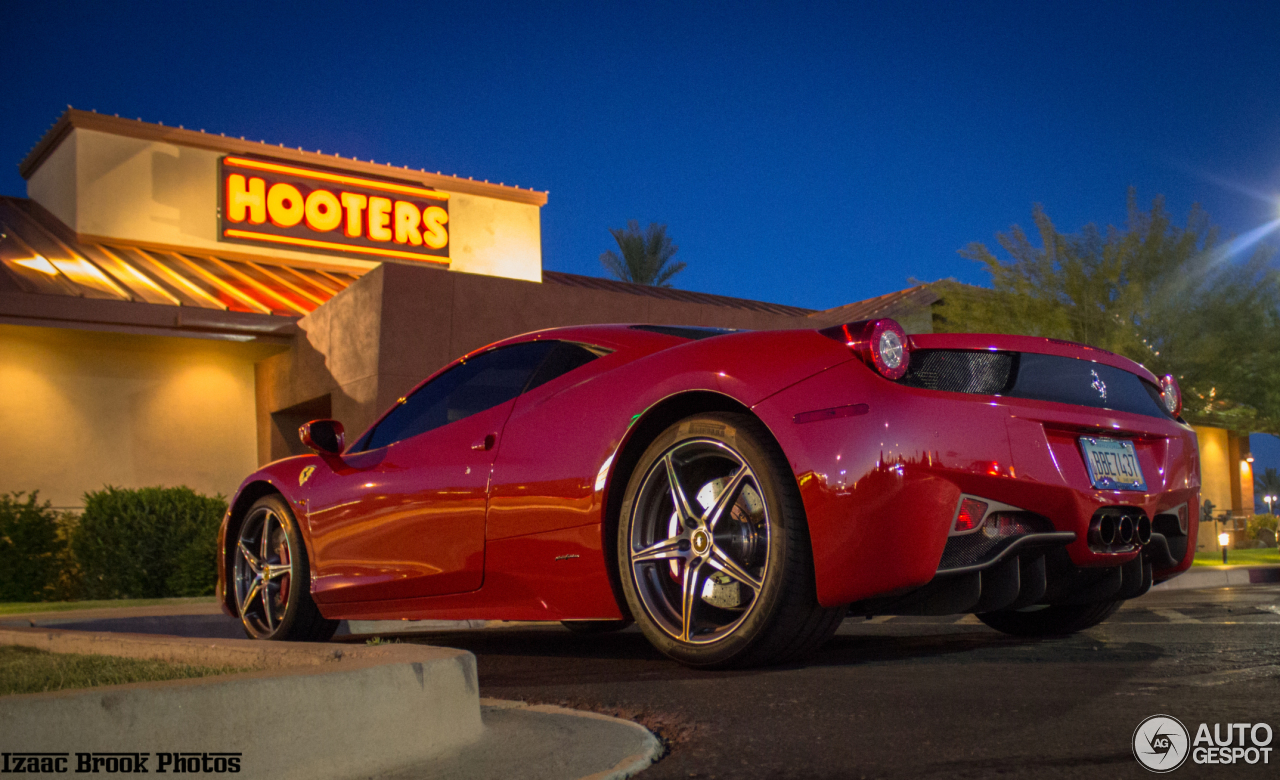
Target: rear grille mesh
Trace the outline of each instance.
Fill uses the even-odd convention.
[[[1015,361],[1015,353],[971,350],[916,350],[911,353],[909,368],[905,376],[900,380],[901,384],[932,390],[993,395],[1007,391],[1013,377]]]
[[[976,565],[990,560],[1017,538],[1029,534],[1053,532],[1054,528],[1048,520],[1030,513],[1001,513],[994,516],[996,520],[989,534],[987,528],[961,536],[953,536],[948,539],[939,567],[939,572]]]

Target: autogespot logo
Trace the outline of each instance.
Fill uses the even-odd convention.
[[[1154,715],[1143,720],[1135,730],[1132,740],[1132,747],[1135,758],[1144,767],[1152,772],[1163,773],[1173,771],[1182,765],[1188,757],[1189,733],[1180,721],[1169,715]]]

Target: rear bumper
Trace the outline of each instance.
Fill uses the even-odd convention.
[[[952,524],[963,494],[1005,504],[1042,518],[1054,538],[1036,546],[1039,554],[1008,553],[1009,560],[1044,559],[1049,568],[1116,571],[1063,581],[1084,591],[1094,579],[1115,577],[1128,566],[1131,592],[1134,576],[1158,582],[1189,568],[1194,553],[1200,488],[1197,443],[1192,429],[1173,420],[1038,401],[914,389],[881,379],[855,361],[827,371],[764,401],[755,410],[772,430],[795,469],[812,539],[819,602],[827,606],[898,595],[923,587],[941,574],[959,578],[978,572],[939,572]],[[1185,532],[1180,541],[1166,532],[1143,552],[1093,550],[1088,539],[1090,522],[1100,509],[1115,507],[1152,519],[1181,505],[1188,506]],[[1148,489],[1142,492],[1094,489],[1078,443],[1082,434],[1132,440]],[[854,416],[830,416],[814,422],[795,423],[797,413],[863,403],[867,411]],[[983,568],[1003,568],[1006,587],[1012,569],[1003,559]]]

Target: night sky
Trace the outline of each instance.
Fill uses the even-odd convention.
[[[607,230],[631,220],[665,222],[689,268],[674,280],[681,288],[823,309],[944,277],[986,285],[987,274],[956,251],[1018,223],[1029,226],[1032,203],[1042,203],[1061,230],[1123,222],[1127,187],[1135,186],[1143,203],[1160,193],[1179,222],[1197,201],[1227,233],[1244,233],[1276,218],[1280,181],[1280,6],[1273,3],[847,3],[817,4],[548,2],[439,4],[31,3],[0,0],[0,66],[7,98],[0,134],[0,194],[26,194],[16,166],[68,104],[84,109],[550,191],[542,216],[544,269],[604,276],[597,257],[614,246]]]

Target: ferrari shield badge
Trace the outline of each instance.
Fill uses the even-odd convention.
[[[315,466],[307,466],[299,472],[298,482],[299,486],[304,485],[312,475],[315,469]]]

